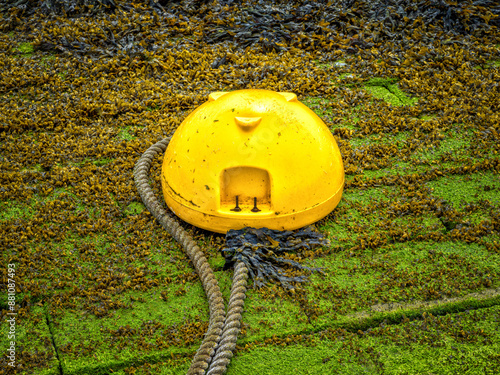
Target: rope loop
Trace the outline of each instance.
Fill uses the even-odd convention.
[[[202,342],[194,357],[187,375],[220,375],[225,373],[236,346],[237,337],[240,331],[241,322],[248,277],[248,270],[244,263],[239,261],[235,263],[232,288],[228,308],[228,313],[226,317],[222,295],[215,275],[203,253],[194,240],[182,227],[176,217],[165,210],[156,197],[149,184],[149,171],[154,158],[159,154],[163,155],[172,137],[167,137],[153,145],[143,154],[136,164],[134,170],[134,178],[136,187],[143,202],[146,207],[168,233],[181,245],[193,264],[200,278],[208,300],[210,313],[209,326]]]

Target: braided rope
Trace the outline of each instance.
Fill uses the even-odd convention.
[[[228,314],[226,318],[224,304],[218,283],[210,266],[203,253],[191,236],[181,227],[176,217],[164,210],[154,194],[149,184],[148,175],[153,160],[157,155],[165,152],[171,137],[167,137],[153,145],[144,153],[136,164],[134,170],[134,178],[137,189],[145,206],[164,228],[181,245],[193,264],[199,276],[208,299],[210,315],[209,324],[207,331],[200,347],[194,357],[187,375],[203,375],[207,369],[209,375],[219,375],[225,372],[233,353],[241,324],[241,314],[243,309],[249,269],[241,262],[236,262],[233,278],[233,283],[228,308]]]
[[[248,269],[243,262],[238,261],[235,265],[233,280],[230,298],[228,305],[228,314],[225,323],[221,339],[214,358],[206,375],[218,375],[224,373],[229,363],[236,345],[237,337],[240,331],[243,308],[248,277]]]

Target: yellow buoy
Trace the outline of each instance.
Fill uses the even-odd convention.
[[[279,93],[266,90],[249,89],[231,92],[216,92],[209,95],[209,101],[200,106],[187,117],[175,132],[165,153],[162,169],[162,186],[166,204],[181,219],[198,227],[216,232],[225,233],[230,229],[240,229],[247,227],[287,230],[297,229],[321,219],[333,210],[340,201],[344,184],[344,171],[340,151],[329,129],[319,117],[305,105],[299,102],[294,93]]]

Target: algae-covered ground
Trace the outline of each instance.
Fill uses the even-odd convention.
[[[256,23],[263,16],[288,18],[286,5],[256,9],[257,4],[200,6],[194,10],[184,3],[161,11],[137,0],[123,7],[109,13],[46,15],[4,12],[0,36],[0,149],[1,345],[0,374],[185,374],[209,324],[208,304],[200,280],[182,249],[143,206],[134,185],[132,173],[135,162],[150,145],[171,133],[191,111],[207,100],[209,92],[254,88],[292,92],[323,119],[341,149],[346,176],[345,192],[336,210],[315,224],[332,245],[287,256],[308,266],[324,268],[322,273],[305,273],[310,280],[291,291],[273,284],[247,291],[242,329],[227,374],[498,374],[500,363],[500,35],[495,22],[453,32],[417,22],[409,30],[391,29],[390,23],[380,24],[384,34],[359,13],[346,13],[328,22],[297,8],[298,23],[318,25],[273,43],[238,24],[243,11]],[[230,294],[232,270],[224,270],[224,236],[182,224],[204,251],[218,279],[226,304]],[[151,173],[153,190],[161,197],[160,177],[161,158],[156,158]],[[10,310],[8,288],[15,284],[15,307]],[[6,358],[13,341],[16,360]],[[15,330],[6,322],[15,314]]]

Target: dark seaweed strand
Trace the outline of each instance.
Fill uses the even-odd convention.
[[[293,289],[291,282],[303,282],[308,280],[306,276],[286,276],[282,267],[284,266],[311,271],[323,271],[319,268],[312,268],[301,264],[295,261],[281,257],[280,253],[296,251],[300,249],[309,249],[320,246],[328,246],[329,242],[322,234],[307,227],[294,231],[281,231],[264,228],[257,229],[253,228],[246,228],[239,230],[229,230],[226,236],[226,248],[222,250],[226,260],[226,269],[235,262],[242,262],[248,267],[250,276],[254,281],[254,287],[260,288],[268,281],[278,281],[284,288]]]

